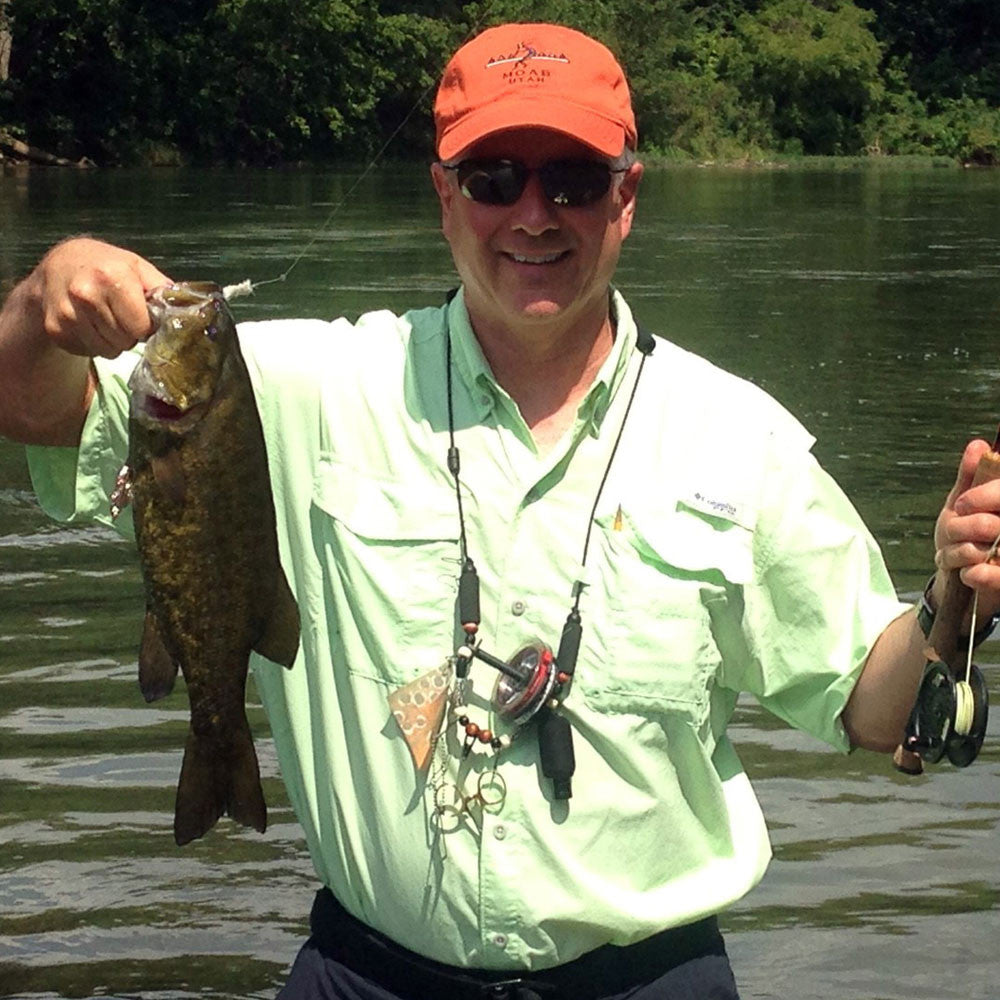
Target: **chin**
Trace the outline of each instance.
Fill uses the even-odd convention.
[[[564,306],[560,303],[548,300],[536,300],[522,304],[518,311],[521,316],[526,319],[535,319],[542,320],[556,317],[565,312]]]

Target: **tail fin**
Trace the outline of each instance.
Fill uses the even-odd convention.
[[[192,727],[188,734],[176,797],[174,828],[175,842],[183,845],[204,835],[224,813],[238,822],[262,832],[266,829],[267,812],[260,781],[258,762],[247,721],[241,711],[238,718],[232,719],[225,744],[198,736]]]

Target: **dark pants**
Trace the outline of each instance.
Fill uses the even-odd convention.
[[[287,982],[276,1000],[739,1000],[733,974],[714,919],[665,932],[628,947],[605,946],[557,969],[506,973],[456,968],[438,963],[409,952],[347,914],[326,890],[321,890],[313,907],[310,937],[296,959]]]

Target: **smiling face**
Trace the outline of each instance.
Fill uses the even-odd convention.
[[[636,162],[625,174],[614,174],[609,192],[593,204],[577,208],[557,205],[545,198],[537,175],[532,175],[518,201],[509,207],[480,204],[463,196],[454,173],[435,163],[431,171],[441,203],[443,230],[465,289],[465,302],[479,338],[565,331],[580,325],[601,324],[607,316],[608,288],[618,260],[621,244],[631,227],[642,166]],[[534,127],[497,133],[478,142],[454,159],[503,158],[518,160],[532,169],[554,159],[602,159],[589,147],[565,135]]]

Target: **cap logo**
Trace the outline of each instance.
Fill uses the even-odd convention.
[[[486,68],[513,63],[524,63],[531,59],[570,63],[569,58],[562,53],[548,53],[539,51],[527,43],[521,42],[512,53],[491,57],[486,64]]]

